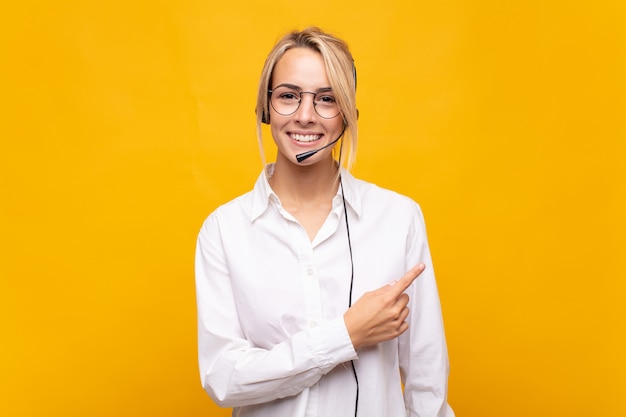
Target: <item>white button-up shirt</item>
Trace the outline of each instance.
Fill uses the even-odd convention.
[[[346,204],[354,268],[353,303],[363,294],[394,281],[419,262],[426,263],[426,269],[406,291],[410,297],[410,329],[399,338],[355,351],[343,320],[350,296],[351,263],[341,186],[333,199],[331,212],[312,242],[296,219],[285,210],[266,179],[273,171],[271,165],[259,177],[253,190],[216,209],[206,220],[199,233],[196,256],[196,279],[200,373],[203,387],[219,406],[234,408],[233,415],[243,417],[348,417],[354,415],[357,386],[350,361],[354,360],[359,386],[358,417],[454,417],[447,403],[448,359],[440,306],[422,214],[418,205],[408,198],[355,178],[344,169],[341,174]]]

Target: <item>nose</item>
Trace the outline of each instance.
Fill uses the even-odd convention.
[[[309,92],[301,92],[301,101],[299,107],[296,112],[296,120],[302,123],[310,123],[314,119],[316,110],[314,103],[315,93]],[[309,100],[306,95],[311,95]]]

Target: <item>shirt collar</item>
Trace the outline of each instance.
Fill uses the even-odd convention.
[[[362,202],[360,196],[358,192],[358,182],[350,172],[343,168],[341,170],[341,179],[343,187],[343,192],[346,204],[350,206],[357,216],[358,217],[360,216],[362,208]],[[338,195],[341,195],[342,187],[340,186],[338,190]]]
[[[270,199],[274,199],[278,200],[278,198],[271,188],[268,180],[273,173],[274,168],[274,164],[268,164],[258,177],[253,190],[252,195],[251,221],[253,221],[264,213],[268,208]]]
[[[251,221],[255,220],[267,210],[271,199],[275,199],[275,201],[279,201],[278,197],[274,192],[271,187],[268,180],[274,172],[274,163],[267,165],[257,179],[252,194]],[[357,216],[360,216],[362,204],[361,199],[357,191],[358,182],[346,169],[341,168],[341,179],[343,186],[343,193],[345,198],[346,204],[350,206]],[[342,189],[341,185],[338,189],[337,195],[341,197]]]

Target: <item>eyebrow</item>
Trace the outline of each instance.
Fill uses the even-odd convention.
[[[291,84],[287,83],[282,83],[272,88],[272,90],[273,90],[280,87],[286,87],[294,89],[301,92],[304,91],[302,88],[296,85]],[[315,93],[323,92],[332,91],[332,87],[323,87],[316,90]]]

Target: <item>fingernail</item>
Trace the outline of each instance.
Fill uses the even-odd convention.
[[[425,268],[425,264],[421,263],[419,266],[419,269],[423,271]]]

